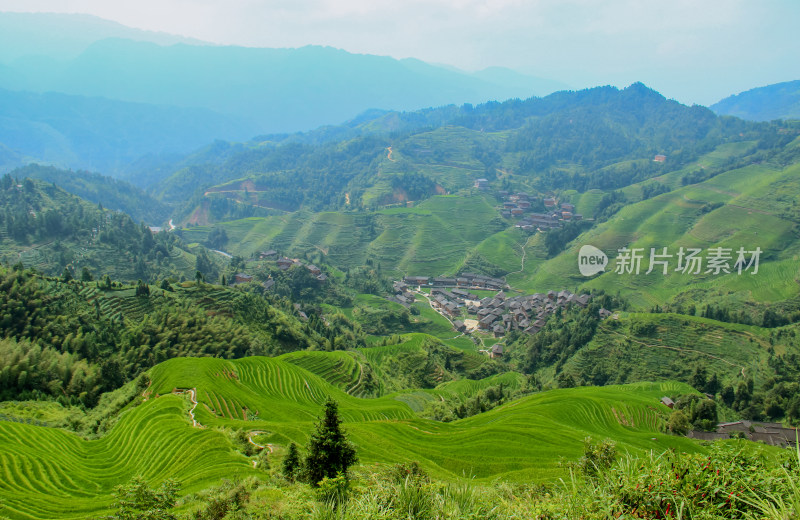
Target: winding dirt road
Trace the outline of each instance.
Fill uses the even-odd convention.
[[[260,431],[256,430],[251,432],[247,435],[247,439],[249,443],[258,448],[262,450],[266,449],[269,454],[272,454],[274,450],[273,444],[260,445],[253,441],[252,436],[268,432]],[[258,461],[253,459],[252,463],[254,468],[257,468]]]
[[[529,243],[530,239],[536,235],[529,235],[525,243],[522,247],[521,269],[517,271],[506,274],[502,279],[507,282],[507,276],[515,274],[524,272],[524,265],[526,258],[527,253],[526,249]]]

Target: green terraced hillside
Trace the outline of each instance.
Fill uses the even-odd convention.
[[[289,255],[299,256],[307,252],[320,251],[325,255],[325,261],[341,269],[364,265],[368,258],[380,265],[383,270],[398,275],[415,273],[434,275],[459,272],[472,252],[496,233],[506,230],[511,224],[501,219],[495,207],[496,201],[487,195],[467,196],[436,196],[412,208],[390,208],[367,214],[322,212],[314,214],[303,211],[278,217],[252,218],[184,229],[183,236],[188,242],[203,242],[214,227],[223,228],[229,238],[229,253],[248,258],[263,250],[277,249]],[[524,243],[524,237],[513,235],[501,240],[507,244],[509,254],[513,254],[513,244],[516,240]],[[482,246],[481,250],[490,250],[485,255],[492,261],[495,249],[491,243]],[[498,260],[507,266],[519,265],[517,262],[504,257]]]
[[[672,301],[700,304],[705,302],[724,305],[737,305],[747,301],[776,302],[799,296],[797,281],[800,276],[797,260],[800,250],[795,231],[800,220],[796,207],[796,194],[800,189],[800,163],[786,167],[765,162],[727,171],[700,183],[679,187],[673,191],[627,206],[609,220],[579,236],[563,253],[552,259],[545,259],[535,240],[530,243],[524,271],[509,276],[508,280],[513,286],[532,291],[556,287],[602,289],[614,294],[618,291],[637,308],[646,309]],[[718,247],[750,250],[760,247],[763,252],[757,275],[732,273],[716,275],[704,271],[697,275],[674,272],[680,247],[706,249]],[[583,244],[594,245],[608,254],[610,261],[607,272],[587,281],[577,270],[578,251]],[[616,252],[622,247],[643,248],[646,256],[639,275],[614,273]],[[667,276],[659,268],[646,275],[651,247],[660,251],[664,246],[673,257]]]
[[[110,511],[114,486],[126,483],[135,475],[141,475],[149,482],[160,482],[171,477],[183,482],[183,492],[197,491],[228,477],[252,475],[256,471],[245,457],[234,452],[228,437],[214,430],[193,428],[188,418],[188,400],[175,396],[164,396],[151,400],[124,414],[110,433],[98,440],[85,441],[74,434],[57,429],[0,421],[0,466],[2,473],[0,480],[0,514],[17,519],[88,518]]]
[[[205,426],[227,426],[270,432],[260,438],[271,444],[286,445],[290,440],[303,445],[325,399],[330,395],[339,401],[341,414],[364,463],[389,463],[401,460],[418,460],[434,474],[451,478],[470,474],[482,478],[544,479],[560,474],[556,464],[559,456],[578,457],[584,436],[612,437],[627,449],[644,449],[671,446],[694,449],[692,441],[658,434],[662,414],[667,411],[658,403],[661,395],[693,391],[688,386],[671,383],[646,384],[618,387],[569,389],[533,395],[507,404],[481,415],[450,423],[439,423],[417,418],[402,392],[375,399],[359,399],[346,394],[312,372],[281,359],[263,358],[247,358],[231,361],[212,359],[173,359],[153,369],[151,393],[167,393],[176,388],[196,388],[199,404],[194,412],[198,421]],[[433,390],[431,394],[458,391],[449,385],[463,386],[466,394],[483,383],[453,383]],[[453,453],[447,446],[464,446],[463,451]]]
[[[141,473],[152,486],[170,477],[183,481],[183,492],[195,491],[220,479],[257,473],[248,459],[234,451],[230,438],[216,430],[220,427],[263,432],[258,438],[274,447],[286,446],[291,440],[303,446],[327,396],[337,398],[348,435],[357,447],[361,463],[369,465],[416,460],[435,476],[450,478],[507,479],[514,481],[543,481],[563,474],[557,463],[562,456],[572,460],[580,456],[585,436],[614,438],[623,450],[659,450],[672,447],[693,452],[702,449],[690,440],[659,433],[667,409],[658,402],[661,395],[690,392],[685,385],[666,383],[550,391],[512,401],[486,413],[446,424],[418,418],[398,393],[377,399],[360,399],[346,394],[310,371],[280,359],[257,357],[231,361],[209,358],[178,358],[152,368],[146,402],[124,413],[110,432],[99,440],[85,441],[73,434],[57,429],[0,421],[0,455],[4,476],[0,484],[5,508],[2,513],[12,518],[80,518],[100,514],[109,508],[113,487]],[[506,376],[498,376],[487,382],[454,382],[435,389],[432,394],[468,393]],[[198,405],[192,406],[190,393],[181,397],[170,395],[174,389],[196,388]],[[193,427],[188,411],[191,407],[200,426]],[[342,359],[340,353],[333,353],[331,365]],[[316,368],[328,372],[321,362]]]
[[[771,343],[769,329],[722,322],[700,317],[672,314],[623,313],[619,320],[607,320],[600,325],[593,339],[564,364],[563,371],[585,380],[589,384],[600,384],[647,380],[689,380],[695,366],[703,366],[709,374],[716,373],[720,379],[733,384],[748,377],[754,379],[756,386],[760,386],[775,373],[768,363],[771,352],[778,355],[797,354],[800,350],[794,341],[789,338],[777,343]]]

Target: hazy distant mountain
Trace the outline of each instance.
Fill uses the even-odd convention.
[[[710,107],[716,114],[737,116],[744,119],[758,121],[769,121],[777,119],[795,119],[800,118],[800,80],[796,80],[755,88],[739,94],[728,97]]]
[[[204,44],[201,41],[168,34],[130,28],[115,22],[83,14],[47,13],[16,13],[2,12],[0,16],[0,62],[12,63],[20,58],[34,56],[45,57],[52,60],[62,60],[75,58],[89,46],[96,41],[113,37],[152,42],[162,45],[181,43]]]
[[[490,69],[474,74],[432,65],[413,59],[398,60],[388,57],[353,54],[332,48],[309,46],[297,49],[276,49],[180,44],[166,36],[136,31],[89,17],[63,17],[29,15],[22,24],[26,28],[0,36],[0,47],[13,47],[29,33],[37,33],[32,27],[40,20],[42,33],[55,24],[52,37],[36,36],[26,51],[5,51],[0,54],[0,88],[41,92],[53,91],[76,95],[97,96],[134,102],[204,108],[253,120],[262,133],[306,130],[325,124],[338,124],[368,109],[414,110],[426,107],[546,95],[563,85],[522,75],[506,69]],[[73,54],[82,44],[86,46],[77,54]],[[63,38],[66,50],[59,49]],[[80,33],[86,24],[92,28]],[[98,40],[85,45],[91,37]]]
[[[473,76],[492,83],[506,85],[504,86],[525,89],[529,89],[534,92],[539,96],[548,94],[557,91],[570,89],[570,86],[561,82],[549,79],[531,76],[503,67],[490,67],[474,73]]]
[[[126,165],[146,154],[185,153],[193,150],[221,136],[234,140],[248,139],[256,133],[255,128],[240,120],[204,109],[159,106],[53,93],[39,94],[27,92],[14,92],[0,89],[0,171],[6,171],[33,160],[66,167],[98,170],[110,174],[117,173]]]

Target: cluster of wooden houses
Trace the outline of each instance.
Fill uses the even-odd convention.
[[[558,200],[552,197],[541,199],[531,196],[524,192],[510,193],[506,191],[500,191],[496,194],[503,200],[501,215],[508,219],[519,219],[515,225],[516,227],[528,230],[539,229],[545,230],[560,227],[564,221],[575,220],[582,220],[582,214],[576,214],[574,205],[570,203],[563,203],[559,204]],[[533,212],[534,208],[540,208],[544,206],[544,212]]]
[[[535,334],[544,327],[547,317],[559,308],[573,304],[584,307],[589,304],[591,296],[587,294],[576,295],[568,291],[542,293],[509,297],[503,291],[507,286],[503,281],[470,273],[461,273],[457,278],[439,278],[408,276],[402,281],[394,283],[395,295],[390,299],[406,306],[410,305],[416,300],[409,287],[431,287],[431,304],[436,310],[452,319],[456,329],[461,332],[467,332],[471,329],[462,319],[465,315],[474,317],[472,324],[478,323],[476,328],[493,333],[497,337],[501,337],[513,330],[522,331],[529,334]],[[470,289],[485,289],[500,290],[495,296],[482,298],[470,292]]]
[[[416,300],[415,295],[409,291],[409,285],[403,281],[398,281],[393,283],[394,294],[388,297],[389,300],[400,304],[406,307],[410,307]]]
[[[274,262],[277,267],[283,271],[285,271],[295,266],[306,268],[318,281],[323,282],[327,281],[327,275],[318,267],[312,264],[308,264],[299,259],[291,259],[279,256],[276,250],[260,251],[253,260],[257,259],[269,262]],[[236,273],[229,282],[230,285],[236,285],[253,282],[256,279],[251,275],[244,273]],[[270,290],[275,286],[275,281],[271,276],[261,284],[266,290]]]
[[[513,330],[521,331],[530,334],[534,334],[540,331],[544,326],[548,316],[555,312],[558,308],[574,304],[583,307],[587,306],[591,298],[588,294],[577,295],[565,290],[557,293],[552,291],[530,295],[524,295],[509,297],[504,293],[500,292],[492,298],[486,298],[476,301],[471,301],[467,306],[467,314],[475,315],[480,329],[492,332],[495,337],[501,337]],[[459,324],[455,323],[457,329]]]
[[[292,259],[285,257],[279,257],[277,251],[273,250],[259,252],[257,259],[261,260],[274,261],[279,269],[285,271],[294,266],[303,266],[310,271],[311,274],[319,280],[323,282],[327,280],[327,275],[318,267],[313,264],[307,264],[299,259]]]
[[[718,424],[715,432],[690,431],[687,436],[691,438],[709,441],[727,439],[734,437],[739,437],[775,446],[786,447],[797,447],[798,429],[783,427],[781,423],[760,422],[744,420],[733,422]]]
[[[416,276],[405,276],[402,282],[408,286],[437,287],[450,287],[467,288],[489,290],[502,290],[509,287],[504,280],[467,272],[463,272],[454,277],[438,277]]]

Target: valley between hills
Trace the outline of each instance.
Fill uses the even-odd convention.
[[[800,211],[800,125],[795,121],[751,122],[670,101],[640,83],[624,89],[602,87],[535,98],[402,112],[366,113],[348,123],[296,134],[272,134],[241,143],[216,142],[186,155],[153,157],[116,178],[37,163],[14,169],[0,179],[0,465],[0,515],[10,518],[674,518],[783,518],[798,506],[796,425],[800,422]],[[343,428],[347,440],[328,441],[329,454],[353,448],[358,460],[314,482],[314,455],[323,423]],[[607,255],[605,269],[586,277],[578,269],[585,244]],[[625,263],[625,252],[641,252],[641,270]],[[690,270],[684,262],[692,250],[699,265]]]

